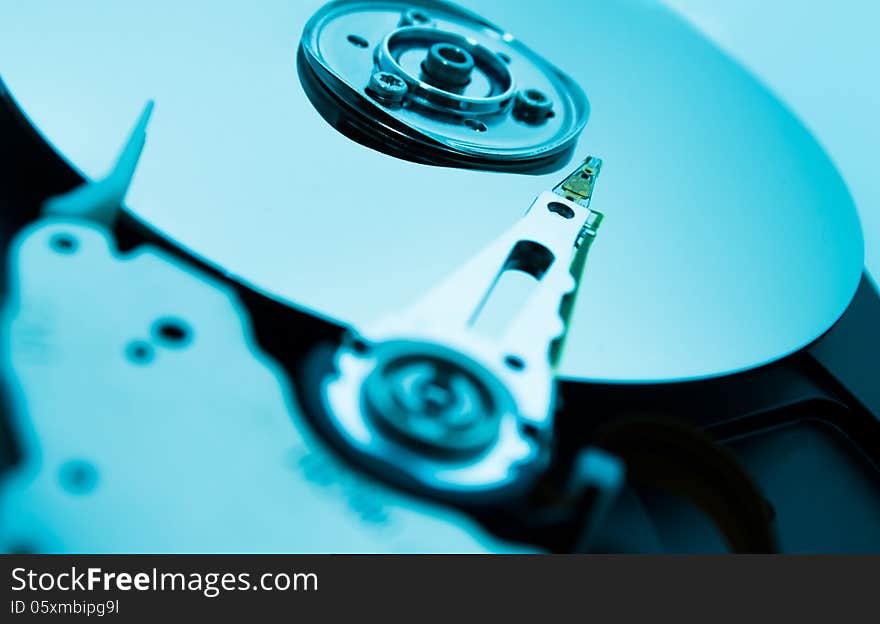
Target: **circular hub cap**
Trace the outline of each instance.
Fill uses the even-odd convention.
[[[583,91],[569,78],[505,32],[468,12],[444,3],[345,1],[329,4],[312,18],[305,29],[300,52],[300,75],[309,98],[326,119],[349,136],[376,149],[404,159],[440,165],[482,169],[544,172],[560,167],[569,160],[574,144],[587,121],[588,103]],[[405,91],[398,89],[391,93],[380,84],[396,79],[405,84]]]

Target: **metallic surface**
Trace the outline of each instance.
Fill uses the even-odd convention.
[[[48,552],[503,552],[512,548],[489,537],[464,515],[396,493],[348,468],[314,436],[288,393],[284,376],[256,347],[240,303],[230,290],[159,251],[144,247],[124,256],[115,251],[106,230],[86,222],[49,217],[24,230],[11,249],[13,277],[3,315],[0,370],[16,383],[16,429],[22,433],[26,460],[5,480],[0,507],[0,551],[19,549]]]
[[[71,3],[47,0],[14,4],[0,23],[0,75],[31,120],[70,161],[90,176],[103,174],[107,155],[117,146],[146,99],[157,100],[151,134],[128,201],[131,211],[190,250],[253,285],[321,314],[362,326],[404,305],[502,232],[519,216],[521,206],[555,179],[433,168],[384,157],[339,135],[313,109],[298,83],[294,58],[300,32],[320,2],[265,1],[257,9],[248,3]],[[856,290],[863,262],[862,238],[851,198],[831,162],[797,120],[755,80],[674,15],[649,2],[545,2],[541,12],[561,19],[535,21],[534,6],[497,0],[472,0],[467,8],[503,25],[573,77],[591,96],[591,121],[580,145],[603,156],[606,165],[595,206],[609,215],[585,285],[591,294],[576,307],[560,372],[567,377],[615,382],[666,381],[717,375],[773,361],[815,340],[839,317]]]
[[[476,496],[523,491],[546,465],[556,399],[554,373],[568,319],[566,302],[573,298],[582,274],[587,246],[577,249],[587,227],[594,238],[596,220],[588,205],[602,160],[590,157],[552,191],[544,192],[509,231],[406,309],[389,316],[344,345],[335,356],[336,373],[322,387],[327,423],[349,448],[410,477],[433,494]],[[488,308],[493,308],[502,284],[511,272],[528,276],[530,289],[520,301],[501,301],[511,313],[488,327],[482,320]],[[578,197],[565,196],[572,180],[582,180],[591,178]]]
[[[806,3],[802,0],[740,0],[736,2],[706,2],[702,0],[663,0],[666,4],[690,21],[727,53],[742,63],[786,103],[822,145],[843,176],[859,210],[866,242],[866,267],[877,281],[880,276],[880,186],[876,182],[876,149],[880,139],[880,124],[876,123],[880,102],[880,82],[875,79],[876,60],[880,55],[880,40],[877,36],[877,26],[880,22],[880,4],[858,0],[836,0],[832,6],[816,0]]]
[[[576,293],[584,265],[573,261],[587,251],[577,247],[585,227],[596,221],[588,206],[593,184],[580,203],[551,191],[544,192],[517,223],[485,249],[405,309],[392,314],[362,332],[335,354],[335,373],[323,385],[324,414],[334,437],[363,457],[411,480],[434,496],[485,499],[520,493],[546,468],[556,406],[555,363],[567,323],[565,302]],[[482,320],[497,298],[501,285],[511,272],[529,277],[530,289],[521,300],[500,302],[511,314],[487,326]],[[591,157],[562,183],[562,187],[588,167],[598,174],[602,161]]]
[[[542,57],[481,17],[444,2],[432,0],[387,0],[383,2],[337,0],[320,9],[308,22],[302,35],[303,80],[314,87],[305,90],[326,119],[338,127],[360,125],[374,148],[412,160],[434,164],[466,159],[470,168],[533,171],[561,165],[587,121],[588,103],[582,89]],[[363,97],[364,86],[376,69],[399,76],[408,86],[407,102],[388,110]],[[523,123],[511,114],[517,85],[545,91],[559,110],[539,123]],[[407,24],[414,9],[431,17],[430,24]]]

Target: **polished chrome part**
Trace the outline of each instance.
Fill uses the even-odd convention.
[[[513,109],[513,115],[518,119],[527,123],[538,124],[544,123],[548,119],[554,117],[553,108],[553,101],[545,94],[539,90],[535,89],[527,89],[517,92]]]
[[[380,364],[364,382],[363,393],[364,407],[380,426],[386,426],[391,435],[398,435],[406,441],[440,453],[471,455],[485,451],[497,438],[503,409],[491,387],[480,378],[479,368],[472,372],[453,355],[436,353],[413,352],[409,345],[382,344],[379,348],[387,352],[376,356]]]
[[[402,104],[407,92],[407,85],[400,77],[393,73],[382,71],[377,71],[370,77],[370,81],[367,89],[367,93],[386,106],[393,106]]]
[[[335,371],[322,388],[326,418],[332,432],[346,447],[392,476],[415,482],[420,488],[440,497],[499,495],[522,491],[546,465],[555,401],[555,366],[583,266],[585,226],[594,235],[598,215],[587,206],[589,195],[577,202],[551,191],[542,193],[522,218],[503,235],[409,307],[361,331],[336,353]],[[496,334],[488,334],[478,320],[497,296],[498,286],[508,273],[528,275],[534,283],[526,299],[506,303],[515,308]],[[565,180],[590,170],[589,192],[601,167],[600,159],[590,158]]]
[[[377,52],[378,67],[402,76],[409,87],[413,112],[427,117],[437,123],[445,122],[444,116],[452,116],[450,122],[457,127],[462,122],[455,116],[468,115],[468,119],[478,115],[490,122],[489,115],[504,115],[509,109],[515,86],[514,78],[506,63],[489,49],[466,36],[433,28],[412,27],[395,30],[387,36]]]
[[[480,169],[549,170],[564,164],[587,120],[588,104],[581,87],[507,33],[472,13],[448,3],[423,0],[408,2],[396,0],[379,4],[352,0],[337,0],[320,9],[307,24],[302,38],[300,74],[307,92],[322,115],[347,133],[356,126],[363,142],[399,157],[444,165],[454,164]],[[384,96],[376,81],[377,71],[402,79],[406,84],[405,98]]]
[[[434,81],[447,90],[453,90],[466,86],[471,80],[471,75],[475,67],[474,57],[464,47],[448,43],[436,43],[430,47],[422,64],[422,68],[429,82]]]

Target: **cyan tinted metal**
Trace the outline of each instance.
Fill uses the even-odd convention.
[[[249,283],[322,314],[360,326],[408,303],[509,226],[539,192],[556,184],[556,175],[526,176],[429,167],[382,155],[345,138],[317,114],[299,84],[295,58],[300,33],[322,3],[267,0],[257,5],[242,2],[142,3],[33,1],[9,8],[0,26],[0,74],[34,124],[73,163],[91,177],[103,173],[147,98],[158,102],[147,144],[129,199],[130,210],[187,248]],[[602,239],[593,248],[561,368],[564,376],[616,382],[663,381],[716,375],[764,364],[810,343],[836,321],[856,289],[863,262],[862,238],[854,206],[834,166],[800,123],[763,87],[695,31],[660,6],[636,0],[526,3],[473,0],[466,7],[507,29],[570,76],[590,94],[591,118],[578,151],[602,156],[606,164],[592,204],[606,215]]]
[[[382,2],[336,0],[319,9],[305,25],[299,55],[299,72],[307,95],[329,123],[360,142],[397,157],[429,164],[530,173],[553,171],[565,165],[588,117],[589,106],[582,87],[513,36],[476,14],[449,3],[432,0],[389,0]],[[526,106],[531,100],[540,100],[540,105]]]

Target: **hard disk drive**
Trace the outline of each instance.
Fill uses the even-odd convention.
[[[833,162],[801,122],[760,81],[661,4],[636,0],[534,3],[469,0],[462,6],[438,0],[206,2],[37,1],[4,6],[0,29],[0,190],[3,248],[2,380],[4,384],[0,492],[0,548],[8,552],[858,552],[880,550],[880,395],[877,390],[880,296],[868,272],[857,206]]]

